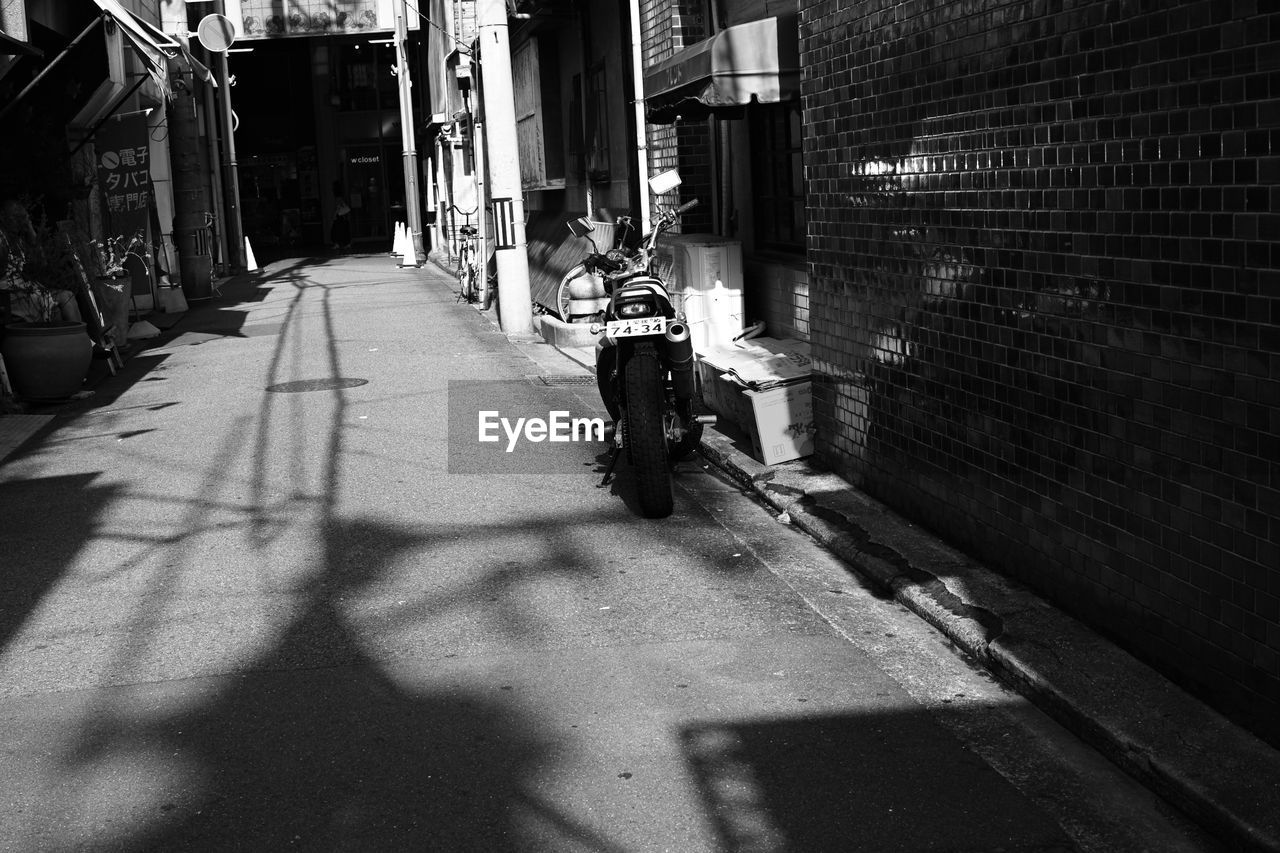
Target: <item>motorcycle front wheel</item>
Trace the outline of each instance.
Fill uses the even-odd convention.
[[[670,515],[673,509],[668,450],[664,425],[664,395],[662,370],[656,352],[643,350],[633,354],[627,361],[624,371],[626,410],[626,439],[630,459],[635,475],[638,499],[642,515],[648,518],[662,518]]]

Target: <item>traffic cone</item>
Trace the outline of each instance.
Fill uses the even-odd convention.
[[[401,259],[399,263],[399,267],[417,267],[418,263],[411,236],[406,225],[402,240],[401,247]]]
[[[255,272],[259,270],[248,237],[246,235],[244,242],[245,263],[247,272]]]
[[[402,245],[404,224],[398,220],[395,224],[395,229],[391,253],[394,257],[402,255]]]

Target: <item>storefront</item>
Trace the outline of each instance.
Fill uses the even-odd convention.
[[[707,126],[706,152],[714,166],[713,233],[741,243],[745,315],[751,322],[764,321],[770,336],[808,338],[808,278],[800,103],[800,66],[796,15],[741,20],[750,10],[736,9],[724,29],[646,68],[644,79],[647,118],[651,123]]]

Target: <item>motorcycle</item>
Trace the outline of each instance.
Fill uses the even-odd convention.
[[[695,415],[693,408],[695,393],[694,360],[690,331],[683,315],[675,309],[667,285],[655,271],[654,258],[657,238],[699,202],[695,199],[678,207],[662,209],[650,232],[642,236],[635,248],[625,245],[630,231],[630,217],[617,219],[615,245],[603,253],[590,236],[595,227],[585,216],[568,224],[572,235],[589,239],[593,250],[581,263],[586,273],[601,276],[607,303],[599,322],[592,323],[589,330],[598,337],[595,349],[596,379],[601,398],[614,424],[605,434],[614,446],[602,485],[607,484],[620,455],[625,454],[633,469],[640,509],[644,517],[659,518],[672,514],[671,468],[698,447],[704,424],[716,422],[714,416]],[[650,187],[658,195],[679,185],[679,175],[669,171],[650,180]]]

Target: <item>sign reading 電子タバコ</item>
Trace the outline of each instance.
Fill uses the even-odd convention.
[[[94,139],[97,161],[98,178],[110,234],[131,234],[147,228],[151,189],[148,132],[145,112],[137,112],[111,119],[104,124]]]

